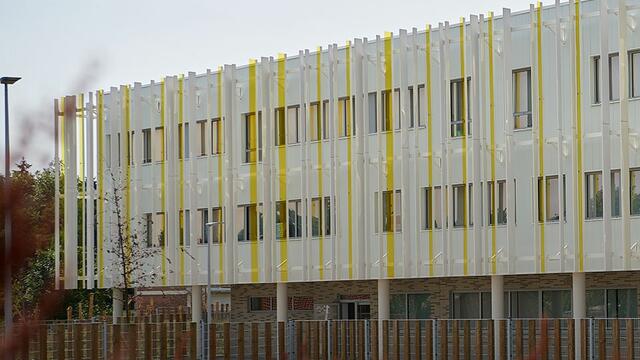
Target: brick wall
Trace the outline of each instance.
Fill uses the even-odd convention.
[[[337,318],[337,307],[340,296],[351,295],[368,295],[371,308],[371,318],[377,318],[377,280],[355,281],[288,283],[288,296],[313,296],[315,311],[288,311],[289,319],[325,319],[324,305],[330,305],[329,318]],[[431,313],[434,318],[450,318],[450,300],[452,292],[466,292],[491,291],[491,281],[489,276],[475,277],[463,277],[400,279],[390,281],[390,294],[409,293],[430,293]],[[267,296],[276,297],[276,284],[247,285],[235,285],[231,287],[231,295],[232,321],[276,321],[276,311],[265,311],[249,312],[249,297]],[[531,275],[509,275],[504,278],[504,291],[521,290],[537,290],[572,289],[572,274],[553,274]],[[638,304],[640,304],[640,271],[623,272],[586,273],[586,288],[638,288]]]

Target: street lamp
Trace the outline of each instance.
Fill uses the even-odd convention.
[[[9,203],[10,189],[10,166],[9,121],[8,86],[13,84],[22,78],[16,77],[0,77],[0,84],[4,84],[5,119],[5,183],[4,190],[5,212],[5,244],[4,295],[4,309],[5,331],[5,336],[10,336],[12,325],[12,316],[11,269],[10,261],[11,239],[11,215]]]
[[[212,240],[209,235],[209,229],[216,225],[221,225],[225,222],[209,222],[205,224],[205,228],[206,232],[205,237],[207,240],[207,326],[207,332],[209,327],[212,322],[212,310],[211,288],[212,284],[211,275],[211,244]]]

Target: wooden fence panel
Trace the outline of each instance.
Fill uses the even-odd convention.
[[[286,334],[285,333],[285,322],[278,322],[277,325],[277,331],[278,353],[278,358],[281,360],[286,360],[285,338]]]
[[[432,360],[433,358],[433,328],[435,321],[433,320],[427,320],[425,324],[425,360]]]
[[[360,360],[365,360],[365,336],[364,321],[358,321],[357,324],[357,334],[358,332],[357,338],[358,348],[357,355],[358,353],[357,359]]]
[[[627,319],[626,322],[626,347],[627,359],[634,359],[634,320],[632,319]]]
[[[264,324],[264,328],[265,348],[265,359],[267,360],[271,360],[272,358],[272,338],[271,323],[267,323]]]
[[[374,359],[378,359],[379,357],[379,338],[378,334],[379,329],[378,327],[379,325],[378,321],[374,320],[370,322],[370,331],[371,337],[370,335],[371,343],[371,358]]]
[[[152,331],[151,324],[149,323],[145,323],[144,326],[144,343],[145,359],[148,360],[153,360],[152,341],[153,341],[152,336]]]
[[[463,334],[463,355],[465,360],[470,360],[471,356],[470,357],[471,352],[470,337],[471,336],[470,331],[470,320],[466,319],[463,323],[464,327]]]
[[[459,341],[459,321],[457,320],[452,320],[452,352],[452,357],[455,359],[459,359],[460,348]]]
[[[347,360],[347,322],[345,321],[341,321],[339,322],[340,328],[340,359],[345,360]],[[336,337],[335,342],[337,343],[338,339]]]
[[[506,328],[507,326],[507,321],[505,320],[498,320],[499,322],[499,358],[502,360],[506,360],[507,358],[507,340],[506,342],[507,334]]]
[[[251,323],[251,352],[252,360],[258,360],[259,358],[259,330],[258,323],[253,322],[255,323]]]
[[[217,324],[213,323],[214,324],[209,324],[209,359],[216,359],[217,357]]]
[[[562,332],[560,319],[555,319],[554,322],[554,359],[560,359],[561,357],[562,351],[562,340],[561,332]]]
[[[400,343],[399,328],[400,322],[396,320],[392,322],[392,326],[393,346],[393,359],[396,360],[400,360]]]
[[[46,360],[48,359],[47,352],[48,346],[47,348],[48,329],[48,325],[44,324],[45,325],[41,325],[38,327],[39,333],[39,350],[40,360]]]
[[[190,325],[189,337],[190,339],[190,358],[193,360],[198,360],[197,347],[198,334],[197,329],[198,323],[196,322],[191,322]]]
[[[168,358],[168,338],[167,331],[168,326],[167,322],[164,321],[160,323],[160,359],[163,360],[167,360]]]
[[[439,320],[440,340],[440,358],[447,359],[448,357],[448,321],[443,319]]]
[[[224,355],[224,359],[226,360],[230,360],[231,358],[231,338],[230,323],[224,323],[223,326],[223,333]]]
[[[530,319],[528,322],[527,331],[528,329],[528,337],[527,341],[528,349],[528,356],[532,357],[534,353],[535,355],[536,347],[536,320]]]
[[[606,357],[606,320],[602,319],[598,319],[598,351],[599,359],[605,359]],[[584,326],[580,334],[583,335],[584,333]]]
[[[483,337],[482,320],[476,320],[475,325],[476,323],[475,331],[476,329],[475,336],[475,358],[478,359],[482,359],[483,349]]]
[[[542,319],[540,323],[540,337],[541,339],[539,343],[540,343],[540,359],[543,360],[547,360],[548,358],[548,324],[546,319]]]
[[[488,356],[486,357],[489,359],[494,359],[496,358],[495,353],[496,355],[495,344],[495,329],[496,322],[493,320],[489,320],[487,324],[487,352]]]
[[[518,319],[519,320],[515,320],[515,359],[520,360],[524,359],[523,358],[523,337],[522,320]]]
[[[388,360],[389,348],[388,340],[389,338],[389,321],[387,320],[383,320],[382,323],[382,356],[383,360]]]
[[[357,321],[358,320],[348,321],[349,346],[348,349],[348,358],[351,360],[355,360],[356,352],[356,333]]]
[[[244,323],[238,323],[237,326],[237,357],[240,359],[244,359],[245,355],[245,340],[244,338],[245,334],[244,327]]]
[[[613,319],[613,333],[612,337],[613,343],[613,359],[616,360],[620,360],[620,323],[619,319]]]
[[[421,338],[422,340],[421,331],[421,322],[419,321],[415,321],[414,324],[414,358],[417,360],[421,360],[422,356],[421,345]]]
[[[575,320],[573,319],[568,319],[567,322],[568,322],[567,327],[567,358],[572,359],[576,358],[575,357]]]

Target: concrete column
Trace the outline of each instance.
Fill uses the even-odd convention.
[[[279,282],[277,285],[277,292],[276,296],[277,306],[277,321],[279,322],[281,321],[286,322],[288,318],[287,314],[288,308],[288,300],[287,287],[287,283]]]
[[[113,288],[112,291],[112,308],[113,324],[117,323],[117,319],[123,316],[124,298],[123,289]]]
[[[202,315],[202,286],[198,285],[193,285],[191,292],[191,306],[192,322],[196,322],[199,323],[201,319]]]
[[[390,309],[389,286],[389,279],[378,279],[378,320],[388,320],[390,316]]]
[[[572,274],[572,295],[573,317],[576,320],[575,325],[575,343],[580,345],[581,337],[583,332],[579,319],[583,319],[586,318],[586,297],[585,272],[577,272]],[[581,346],[576,346],[575,348],[576,358],[581,358]]]
[[[491,275],[491,312],[493,320],[501,320],[505,318],[504,299],[504,275]],[[499,348],[500,350],[500,342],[501,340],[499,336],[500,329],[497,322],[494,322],[494,338],[495,360],[500,358]]]

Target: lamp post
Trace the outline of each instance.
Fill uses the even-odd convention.
[[[211,291],[212,282],[211,277],[211,244],[212,240],[209,235],[209,229],[216,225],[222,226],[223,222],[213,222],[209,222],[205,224],[205,230],[206,232],[205,237],[207,240],[207,297],[206,295],[207,303],[207,325],[212,324],[212,317],[211,310],[212,306]]]
[[[10,258],[11,242],[11,213],[8,199],[10,195],[10,166],[9,121],[8,86],[13,84],[22,78],[16,77],[0,77],[0,84],[4,84],[5,120],[5,182],[4,191],[5,215],[4,219],[5,223],[5,257],[4,261],[5,265],[4,274],[4,308],[5,336],[10,336],[12,325],[12,304],[11,281],[12,277],[11,272]],[[11,354],[7,355],[11,358]]]

